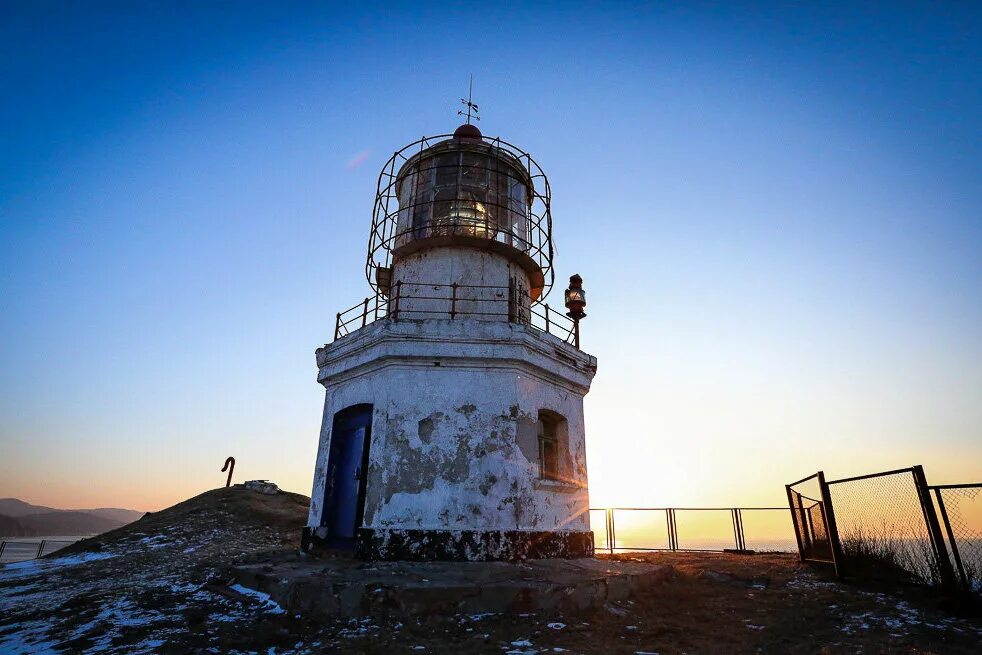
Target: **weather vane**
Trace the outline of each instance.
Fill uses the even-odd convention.
[[[478,105],[472,102],[473,86],[473,76],[472,73],[470,77],[469,94],[467,99],[461,98],[461,103],[467,107],[466,113],[464,110],[458,110],[457,114],[459,115],[466,116],[466,123],[470,125],[472,117],[475,120],[481,120],[478,114],[479,110]]]

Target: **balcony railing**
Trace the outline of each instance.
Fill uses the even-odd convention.
[[[334,340],[338,339],[377,320],[471,319],[516,323],[532,327],[555,336],[579,349],[579,324],[563,313],[553,309],[546,303],[529,304],[528,293],[519,287],[504,286],[452,284],[406,283],[400,281],[391,286],[391,295],[385,296],[379,293],[336,315]]]

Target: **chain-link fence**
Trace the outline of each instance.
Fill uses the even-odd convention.
[[[936,535],[932,534],[930,517],[925,516],[924,494],[919,488],[916,467],[828,482],[828,486],[836,517],[844,565],[852,575],[938,585],[944,582],[944,562],[940,561]]]
[[[811,561],[832,565],[838,575],[840,565],[835,535],[834,518],[831,514],[831,506],[827,498],[828,492],[823,473],[819,472],[786,486],[786,489],[799,551],[803,561]]]
[[[982,592],[982,483],[966,485],[943,485],[930,487],[934,494],[935,503],[945,529],[947,542],[947,552],[963,585],[976,592]]]
[[[826,482],[822,471],[786,486],[801,560],[833,564],[837,575],[897,582],[909,582],[953,589],[958,587],[982,592],[982,483],[958,485],[928,485],[921,465]]]

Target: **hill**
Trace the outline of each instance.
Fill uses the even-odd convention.
[[[9,516],[0,515],[0,537],[21,537],[32,536],[17,519]]]
[[[674,566],[677,575],[656,592],[568,616],[558,612],[487,614],[454,613],[330,620],[287,613],[264,592],[237,584],[229,575],[229,565],[277,561],[311,565],[310,557],[296,552],[310,499],[296,494],[263,495],[237,486],[213,490],[38,560],[0,567],[0,653],[56,652],[105,655],[274,652],[278,655],[311,655],[324,652],[350,652],[385,655],[402,652],[497,654],[508,651],[526,653],[755,653],[940,653],[976,655],[982,631],[980,622],[953,617],[916,595],[876,593],[821,579],[792,556],[707,553],[626,553],[612,558],[651,561]],[[429,581],[422,575],[409,578],[394,576],[392,584],[426,585]],[[392,571],[391,563],[356,563],[358,567]],[[332,584],[331,567],[324,567],[324,584]]]

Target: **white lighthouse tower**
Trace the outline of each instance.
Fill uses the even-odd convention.
[[[469,120],[451,135],[424,138],[396,152],[380,173],[365,271],[375,294],[337,317],[334,341],[316,351],[318,378],[326,394],[308,523],[303,536],[303,549],[353,548],[359,558],[473,560],[592,556],[593,538],[589,525],[583,401],[596,370],[596,359],[579,349],[579,320],[586,300],[576,275],[566,296],[567,315],[544,303],[553,281],[549,181],[529,154],[499,139],[484,138]]]

